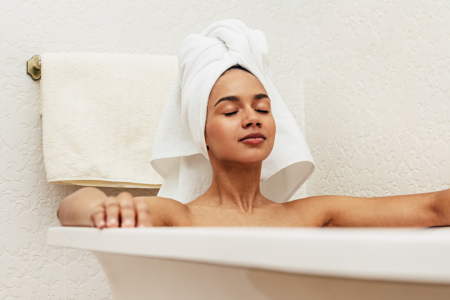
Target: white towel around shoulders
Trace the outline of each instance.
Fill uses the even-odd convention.
[[[155,188],[160,187],[164,180],[150,166],[151,149],[162,111],[178,72],[177,56],[159,55],[117,54],[95,53],[49,53],[41,55],[42,74],[41,85],[41,110],[43,125],[43,153],[48,182],[60,184],[72,184],[88,186]]]

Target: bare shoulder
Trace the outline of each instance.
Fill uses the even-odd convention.
[[[354,218],[366,218],[368,214],[376,210],[378,206],[370,205],[374,202],[369,201],[365,198],[349,196],[331,195],[318,195],[296,200],[291,202],[294,209],[304,214],[308,215],[311,221],[322,227],[361,226]],[[380,201],[378,204],[382,204]]]
[[[154,226],[189,226],[190,222],[188,213],[188,209],[186,205],[180,202],[173,199],[155,196],[142,196],[134,198],[141,199],[147,202],[150,212],[151,219]]]
[[[295,200],[285,203],[287,209],[292,217],[296,219],[299,224],[298,226],[313,227],[318,227],[327,226],[330,219],[330,204],[327,197],[315,196]]]

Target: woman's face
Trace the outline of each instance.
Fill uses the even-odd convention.
[[[276,129],[275,123],[272,113],[270,100],[265,89],[259,80],[251,74],[239,69],[231,69],[218,79],[211,91],[208,103],[205,136],[206,143],[209,148],[208,152],[211,160],[217,159],[224,161],[247,163],[261,162],[268,157],[273,148]]]

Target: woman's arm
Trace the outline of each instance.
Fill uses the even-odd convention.
[[[373,198],[352,197],[344,196],[321,196],[311,197],[311,200],[318,200],[324,209],[326,216],[324,226],[355,227],[425,227],[450,225],[450,189],[443,191],[419,194]]]
[[[133,197],[129,192],[123,192],[115,196],[107,196],[102,190],[92,187],[85,187],[66,197],[61,203],[57,214],[62,226],[80,226],[104,228],[107,227],[137,227],[160,226],[189,226],[189,219],[187,215],[187,207],[179,202],[172,199],[157,197]]]
[[[151,226],[149,214],[149,208],[146,200],[135,198],[128,192],[123,192],[116,196],[112,196],[108,197],[104,192],[99,189],[92,187],[85,187],[73,193],[65,198],[61,203],[57,214],[62,226],[80,226],[104,228],[105,227],[133,227],[137,226],[144,227]]]
[[[450,225],[450,189],[446,189],[448,190],[438,191],[440,192],[435,192],[430,204],[432,209],[436,214],[440,224],[437,226],[443,226]]]

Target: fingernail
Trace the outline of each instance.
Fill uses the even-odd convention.
[[[147,227],[143,224],[141,224],[137,227],[142,227],[140,228],[145,227]]]
[[[122,225],[125,226],[132,226],[133,225],[131,220],[129,219],[128,219],[124,221]]]
[[[111,218],[110,220],[109,218],[108,224],[110,225],[117,224],[118,223],[117,219],[113,218]]]
[[[100,228],[105,226],[105,222],[102,220],[103,221],[99,221],[97,225],[99,228],[100,226]]]

